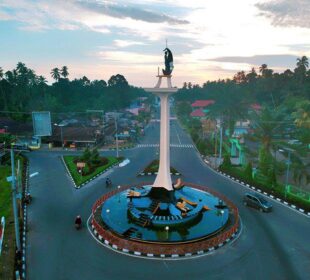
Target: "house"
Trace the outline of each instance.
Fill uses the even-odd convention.
[[[196,100],[195,102],[191,104],[191,106],[193,110],[191,114],[190,115],[191,117],[199,119],[205,119],[210,110],[207,107],[215,103],[215,101],[213,100]]]

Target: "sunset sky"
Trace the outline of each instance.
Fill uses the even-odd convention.
[[[25,0],[0,0],[0,65],[5,71],[10,70],[20,61],[44,76],[51,82],[50,70],[55,67],[68,66],[70,74],[69,79],[79,78],[85,75],[90,79],[101,79],[108,80],[111,75],[119,73],[125,76],[129,83],[138,86],[154,86],[158,66],[163,67],[163,51],[167,37],[169,48],[173,51],[175,68],[173,74],[174,85],[181,86],[184,81],[201,84],[208,80],[231,77],[239,70],[247,71],[264,63],[276,71],[282,71],[288,68],[295,68],[296,58],[303,55],[310,56],[310,0],[276,0],[272,1],[250,0],[197,0],[193,1],[173,0],[131,0],[127,1],[81,0],[43,0],[39,1]]]

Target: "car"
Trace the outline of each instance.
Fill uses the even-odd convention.
[[[271,212],[272,210],[272,204],[269,202],[262,196],[258,194],[254,193],[245,193],[243,199],[243,204],[246,206],[248,206],[259,209],[262,212]]]

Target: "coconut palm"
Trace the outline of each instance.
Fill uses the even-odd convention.
[[[8,109],[7,101],[5,93],[2,87],[2,80],[4,76],[3,70],[0,66],[0,89],[4,105],[4,110],[7,111]]]
[[[283,119],[284,121],[284,111],[280,109],[276,110],[271,110],[271,109],[267,107],[263,107],[261,111],[259,112],[254,111],[251,115],[251,119],[256,137],[258,138],[266,151],[269,151],[273,139],[273,135],[284,125]]]
[[[307,57],[305,56],[300,57],[302,58],[297,58],[297,67],[304,67],[305,69],[309,67],[309,62]]]
[[[60,79],[60,72],[58,68],[56,67],[57,68],[53,68],[50,73],[52,78],[57,81]]]
[[[67,66],[63,66],[61,70],[61,75],[65,78],[67,78],[69,76],[68,67]]]

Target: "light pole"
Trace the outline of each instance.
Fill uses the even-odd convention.
[[[21,251],[20,237],[19,228],[19,222],[17,210],[16,196],[16,192],[15,177],[14,155],[14,152],[11,146],[11,163],[12,181],[12,187],[11,185],[12,191],[13,206],[14,218],[15,226],[15,230],[16,246],[18,251]]]
[[[225,212],[222,208],[222,210],[220,210],[221,216],[221,225],[223,228],[223,217]]]
[[[291,161],[291,152],[295,151],[292,149],[286,148],[284,149],[288,151],[288,159],[286,163],[287,163],[286,177],[285,188],[285,200],[287,196],[288,187],[289,173],[289,172]]]
[[[62,146],[62,150],[64,147],[63,134],[63,130],[62,129],[65,125],[64,124],[60,124],[54,123],[54,125],[60,127],[60,133]]]
[[[119,157],[119,153],[118,140],[118,128],[117,119],[116,112],[114,116],[115,125],[116,135],[115,133],[116,145],[116,155],[117,159]]]
[[[120,204],[120,190],[121,186],[119,186],[121,185],[117,186],[118,190],[118,201]]]
[[[219,151],[218,164],[217,163],[218,167],[221,163],[222,155],[222,150],[223,134],[222,122],[220,119],[220,125],[219,123],[220,127],[219,125],[220,131],[220,144]]]
[[[165,227],[166,233],[166,239],[170,238],[169,237],[169,226],[167,226]]]

